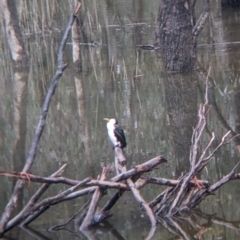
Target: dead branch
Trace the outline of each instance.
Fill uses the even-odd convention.
[[[204,0],[203,3],[203,9],[201,14],[197,22],[192,31],[193,36],[198,36],[201,31],[202,30],[207,19],[209,15],[210,7],[210,5],[209,0]]]
[[[49,188],[50,184],[43,184],[38,190],[30,199],[27,204],[22,210],[20,213],[19,213],[12,219],[7,223],[5,230],[6,231],[10,230],[11,228],[15,226],[23,220],[29,213],[31,208],[39,199],[45,191]],[[60,169],[51,175],[52,179],[53,177],[57,177],[62,174],[62,173],[65,169],[67,165],[68,164],[64,164]]]
[[[207,196],[213,194],[213,192],[220,188],[223,185],[231,180],[235,175],[235,170],[238,166],[240,163],[239,161],[233,169],[232,169],[230,173],[225,176],[217,182],[211,186],[207,189],[201,191],[197,194],[196,194],[189,204],[189,207],[190,209],[195,207],[197,205]]]
[[[150,208],[137,189],[134,184],[133,180],[129,177],[126,181],[128,186],[129,187],[138,203],[145,209],[146,213],[148,216],[151,223],[152,228],[156,227],[156,220],[151,208]],[[136,171],[136,173],[138,173],[144,170],[148,171],[150,168],[150,166],[145,164],[140,165],[142,166],[139,165],[135,167]],[[116,157],[115,155],[115,163],[117,171],[118,171],[123,174],[126,174],[127,171],[125,166],[122,166],[122,165],[119,161],[119,164],[121,164],[121,166],[117,166]],[[148,163],[150,162],[149,160]],[[161,157],[160,159],[162,159]]]
[[[63,201],[65,197],[79,188],[91,179],[87,178],[82,181],[78,183],[78,184],[56,195],[57,196],[47,198],[36,204],[30,209],[30,211],[26,217],[25,216],[26,220],[23,221],[22,225],[27,225],[35,219],[44,212],[52,205],[58,204],[59,202]]]
[[[31,174],[23,175],[22,173],[16,172],[12,172],[0,171],[0,175],[3,176],[9,177],[13,177],[27,181],[42,183],[54,184],[58,184],[62,183],[67,185],[74,186],[80,182],[78,181],[67,178],[61,177],[43,177]]]
[[[99,187],[97,187],[92,197],[91,203],[90,204],[89,209],[85,218],[81,226],[80,225],[80,230],[84,230],[88,228],[94,224],[95,224],[94,217],[97,207],[99,201],[102,194],[102,189]],[[111,166],[112,165],[108,165],[105,169],[104,167],[101,175],[100,180],[103,181],[106,179],[108,173],[109,173]]]
[[[94,218],[96,223],[99,223],[108,218],[111,216],[110,210],[116,203],[118,201],[125,191],[126,190],[120,190],[116,192],[113,196],[105,205],[95,216]]]
[[[43,104],[42,111],[31,145],[28,156],[26,160],[25,164],[21,172],[27,173],[29,172],[36,156],[37,148],[39,142],[44,129],[49,107],[56,88],[58,82],[63,72],[68,65],[64,63],[63,56],[64,49],[73,23],[76,17],[76,11],[74,11],[71,15],[63,36],[60,45],[57,56],[57,61],[58,63],[56,72],[52,79],[46,96]],[[15,186],[11,197],[8,203],[5,208],[0,221],[0,234],[4,232],[8,221],[15,206],[15,205],[23,187],[24,181],[18,180]],[[80,9],[80,3],[77,4],[76,10]]]
[[[138,173],[141,173],[150,171],[160,164],[168,161],[162,156],[158,156],[140,165],[135,166],[134,168],[125,172],[123,172],[116,176],[111,179],[111,181],[116,182],[117,182],[128,179],[129,178]]]
[[[180,181],[178,180],[167,179],[163,178],[159,178],[144,176],[143,176],[135,183],[135,187],[136,185],[138,189],[145,185],[145,184],[150,183],[165,186],[170,186],[175,187],[180,184]],[[200,180],[198,181],[206,187],[209,187],[209,182],[204,180]],[[189,183],[188,181],[188,187],[195,187],[195,185],[194,181],[190,181]]]
[[[110,180],[114,182],[119,181],[126,179],[127,179],[127,183],[128,187],[124,189],[123,187],[119,188],[120,190],[114,194],[114,195],[106,204],[94,217],[95,223],[99,223],[107,218],[108,218],[112,215],[109,211],[116,203],[125,191],[130,189],[133,193],[137,201],[145,208],[146,212],[148,215],[151,222],[152,226],[156,226],[156,221],[151,209],[145,201],[141,196],[137,189],[137,186],[134,185],[133,180],[131,180],[131,178],[136,180],[138,179],[136,176],[145,172],[147,172],[153,169],[158,165],[162,163],[168,161],[161,156],[159,156],[148,161],[142,164],[137,166],[131,170],[127,171],[126,168],[123,163],[118,161],[118,152],[115,151],[115,164],[116,172],[117,172],[121,173],[115,177]]]
[[[161,215],[166,216],[169,218],[177,213],[192,209],[198,205],[204,198],[210,195],[219,188],[223,185],[231,180],[239,179],[239,174],[234,172],[238,166],[238,164],[233,168],[231,172],[215,183],[209,187],[208,181],[198,181],[198,184],[203,182],[204,187],[199,189],[196,185],[192,180],[211,160],[215,153],[225,144],[229,143],[232,139],[229,141],[226,140],[230,133],[233,133],[229,131],[223,136],[221,141],[214,149],[210,151],[210,147],[211,148],[215,139],[214,133],[212,133],[212,137],[200,155],[198,152],[200,139],[202,135],[206,125],[207,119],[207,115],[209,111],[210,107],[208,105],[208,92],[209,84],[208,85],[209,72],[206,81],[205,103],[200,105],[198,114],[199,118],[198,123],[196,127],[193,132],[192,139],[192,145],[190,151],[190,168],[188,172],[177,180],[169,180],[163,179],[149,178],[143,177],[138,180],[138,187],[145,185],[148,182],[170,186],[161,193],[153,200],[148,204],[153,210],[156,215]]]

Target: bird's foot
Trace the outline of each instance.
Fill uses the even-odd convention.
[[[201,189],[205,188],[204,184],[201,183],[196,176],[195,176],[193,180],[197,188]]]
[[[30,175],[28,173],[24,172],[20,172],[19,175],[23,177],[27,178],[28,182],[28,187],[30,187],[31,183]]]

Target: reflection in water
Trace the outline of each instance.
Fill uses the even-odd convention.
[[[80,125],[79,124],[80,128],[79,134],[82,142],[83,142],[86,159],[86,161],[90,170],[90,174],[89,175],[93,177],[95,176],[94,171],[92,158],[91,153],[91,151],[92,153],[88,122],[89,124],[89,122],[87,118],[85,100],[84,93],[83,84],[80,72],[82,67],[81,55],[80,42],[81,36],[80,38],[80,33],[79,29],[80,27],[78,19],[75,19],[77,20],[73,23],[72,32],[72,46],[73,62],[75,70],[74,78],[75,82],[75,86],[77,99],[78,113]],[[75,6],[73,6],[72,9],[75,9]]]
[[[27,69],[23,71],[16,71],[14,74],[14,110],[13,108],[14,114],[14,129],[15,135],[14,134],[15,141],[14,139],[13,154],[13,170],[20,172],[23,168],[25,161],[26,157],[25,153],[26,139],[27,115],[27,104],[28,76]],[[24,201],[23,193],[23,189],[21,189],[21,193],[17,201],[16,207],[13,212],[14,217],[23,207],[23,199]],[[11,232],[11,236],[18,236],[19,232],[18,227]],[[15,184],[18,179],[14,179],[12,189],[14,189]],[[10,165],[9,168],[10,170]]]
[[[191,71],[195,68],[196,56],[196,48],[195,37],[198,37],[193,35],[194,31],[193,31],[195,22],[191,19],[195,19],[194,2],[193,7],[186,2],[187,7],[182,2],[170,1],[166,2],[160,1],[157,24],[158,24],[156,35],[156,42],[162,53],[159,57],[163,58],[164,66],[167,71],[172,72],[176,72]]]
[[[228,229],[233,229],[236,231],[236,235],[240,233],[240,221],[233,222],[225,220],[221,218],[217,217],[213,214],[213,215],[203,213],[200,211],[194,211],[190,214],[182,215],[178,218],[163,219],[159,218],[159,222],[170,232],[175,236],[179,237],[184,240],[189,239],[209,239],[213,237],[217,238],[221,238],[225,236],[225,231]],[[223,225],[227,229],[214,233],[214,229]]]
[[[15,137],[13,153],[13,170],[16,171],[20,172],[24,165],[25,161],[25,149],[26,141],[27,109],[27,105],[28,81],[27,83],[28,77],[28,73],[24,71],[25,72],[15,72],[14,77],[14,110],[13,108],[14,116],[14,127]]]
[[[21,30],[20,32],[20,28],[17,10],[14,1],[12,1],[2,0],[0,4],[2,15],[3,15],[4,23],[6,38],[13,62],[15,67],[25,67],[27,64],[28,59],[27,55],[23,41],[23,36]]]
[[[11,169],[20,172],[24,165],[25,161],[26,130],[27,120],[27,104],[28,76],[28,59],[23,40],[23,36],[20,30],[18,15],[16,9],[15,2],[11,1],[6,1],[4,0],[0,3],[2,15],[3,14],[5,35],[7,41],[11,56],[12,62],[14,68],[13,83],[13,113],[14,119],[13,123],[14,141],[12,148],[12,164],[10,164],[9,158],[8,160],[7,169]],[[5,227],[7,222],[11,216],[13,216],[22,209],[24,200],[23,195],[23,185],[19,186],[18,191],[16,191],[16,186],[19,181],[14,180],[12,183],[12,187],[13,193],[15,190],[15,196],[12,195],[7,206],[5,207],[4,211],[1,215],[0,228],[1,233]],[[17,228],[11,232],[11,236],[19,236],[19,229]]]
[[[123,1],[99,1],[85,2],[80,19],[82,28],[81,33],[85,39],[80,42],[99,41],[99,46],[91,47],[81,46],[81,57],[78,67],[82,72],[75,75],[72,63],[72,45],[68,44],[66,60],[69,62],[69,66],[60,82],[50,111],[46,129],[39,147],[38,160],[33,171],[44,176],[54,171],[64,162],[68,162],[68,169],[66,175],[80,180],[87,175],[95,176],[83,161],[90,162],[100,169],[104,165],[113,161],[113,152],[108,143],[104,121],[102,119],[107,116],[118,118],[126,131],[126,136],[129,143],[126,153],[129,167],[162,153],[171,163],[170,168],[156,170],[153,175],[165,177],[176,177],[187,168],[191,134],[197,118],[196,113],[199,102],[196,84],[199,78],[193,74],[177,75],[168,75],[163,71],[164,65],[159,65],[154,52],[138,50],[134,46],[141,44],[148,44],[154,42],[155,24],[159,2],[154,0],[133,1],[129,0],[127,4]],[[25,108],[23,104],[18,124],[25,119],[25,143],[15,139],[15,131],[19,130],[13,123],[12,119],[19,114],[12,99],[13,87],[17,87],[10,78],[12,70],[5,42],[1,39],[2,48],[0,65],[1,131],[1,152],[3,156],[0,160],[1,168],[6,169],[13,155],[17,157],[24,153],[24,144],[29,145],[33,135],[42,102],[48,76],[52,76],[55,64],[55,54],[62,28],[65,24],[69,11],[68,1],[46,1],[26,1],[27,11],[19,1],[18,9],[25,36],[25,43],[32,60],[29,82],[18,93],[26,91],[29,101]],[[200,38],[200,44],[206,44],[198,49],[198,59],[206,70],[211,64],[213,78],[216,83],[214,90],[216,103],[232,129],[236,126],[239,118],[238,109],[239,60],[239,44],[230,45],[230,42],[239,40],[239,12],[230,9],[223,13],[218,2],[212,2],[212,25],[206,27]],[[168,239],[174,237],[188,237],[192,239],[199,235],[203,239],[218,238],[226,236],[230,239],[239,239],[238,206],[239,193],[237,184],[230,184],[200,205],[207,213],[216,213],[218,215],[200,218],[194,214],[186,219],[179,218],[167,223],[161,222],[165,229],[159,224],[152,238]],[[126,204],[120,204],[114,208],[115,214],[109,221],[114,228],[102,231],[100,227],[93,230],[95,237],[101,239],[142,239],[147,238],[150,228],[135,203],[126,193]],[[214,156],[214,161],[203,174],[205,178],[214,181],[223,176],[239,160],[234,147],[230,145]],[[32,225],[36,230],[45,229],[62,219],[67,219],[82,205],[79,199],[69,204],[65,203],[51,210]],[[7,180],[1,185],[0,206],[2,211],[11,190]],[[215,132],[218,136],[222,135],[222,130],[214,114],[210,113],[209,130]],[[158,187],[147,187],[140,192],[150,201],[160,192]],[[51,239],[63,239],[72,238],[71,233],[58,232],[42,234]],[[228,48],[223,44],[210,48],[208,40],[214,42],[228,42]],[[227,88],[228,98],[224,99],[218,90]],[[62,186],[54,186],[51,193],[56,193],[62,190]],[[22,239],[31,238],[29,234],[21,231]],[[14,148],[14,141],[21,142],[22,146]],[[231,92],[236,92],[234,103]],[[203,135],[203,141],[208,141],[208,136]],[[79,145],[79,133],[83,144]],[[48,149],[57,156],[53,158]],[[34,191],[35,185],[28,191]],[[69,228],[76,233],[74,227]],[[83,237],[79,232],[77,237]],[[196,8],[198,14],[200,9]],[[159,74],[162,69],[163,74]]]
[[[197,76],[193,73],[188,74],[183,74],[165,75],[163,78],[164,82],[166,99],[167,107],[166,111],[169,118],[169,129],[168,133],[174,144],[174,148],[172,150],[172,158],[176,163],[176,170],[175,175],[178,177],[184,172],[189,169],[189,155],[190,147],[192,143],[191,138],[193,130],[197,123],[197,80],[196,82]]]
[[[236,89],[236,92],[234,96],[235,103],[236,109],[236,133],[239,134],[240,134],[240,85],[239,83]],[[235,139],[238,141],[236,143],[239,151],[240,153],[240,138]]]
[[[229,239],[238,239],[236,238],[240,233],[240,221],[229,221],[219,217],[215,216],[215,214],[206,214],[199,211],[194,211],[189,215],[188,213],[177,218],[172,218],[166,219],[158,218],[160,225],[156,228],[152,228],[141,225],[137,227],[142,231],[127,230],[135,232],[130,239],[159,239],[160,235],[164,239],[168,239],[170,232],[172,237],[177,237],[184,240],[191,239],[205,239],[207,240],[212,238],[223,239],[229,236]],[[74,231],[73,224],[75,223],[71,223],[60,228],[56,231],[52,230],[48,232],[50,235],[39,230],[34,227],[23,227],[25,234],[24,239],[28,239],[36,238],[45,240],[46,239],[74,239],[82,239],[83,234],[89,239],[119,239],[117,240],[129,239],[128,234],[125,229],[124,235],[111,224],[106,221],[100,226],[92,228],[81,233],[77,231]],[[229,231],[233,231],[233,235],[228,235]],[[9,238],[12,239],[20,239],[18,238]]]
[[[91,154],[91,145],[89,131],[88,125],[89,121],[88,122],[87,116],[85,110],[84,93],[83,89],[82,80],[79,74],[76,73],[74,77],[75,81],[76,91],[78,103],[78,111],[80,124],[79,127],[80,129],[79,134],[82,142],[83,142],[85,154],[86,156],[86,161],[90,169],[93,168],[93,164]],[[94,172],[91,173],[90,176],[95,176]]]

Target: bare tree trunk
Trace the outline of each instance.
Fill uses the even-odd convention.
[[[158,26],[156,34],[156,44],[160,49],[161,56],[163,59],[164,65],[166,70],[170,72],[181,72],[194,70],[196,66],[196,49],[197,37],[202,29],[205,23],[208,16],[209,10],[209,0],[203,0],[203,10],[196,24],[195,23],[195,16],[194,7],[196,1],[192,0],[161,0],[158,14],[158,18],[157,22]]]
[[[167,111],[170,125],[169,126],[169,135],[171,135],[174,143],[173,148],[174,148],[172,157],[175,159],[175,175],[179,176],[185,171],[189,168],[189,150],[191,146],[191,141],[192,131],[193,127],[197,125],[197,84],[196,77],[197,77],[195,73],[184,74],[184,76],[181,74],[168,74],[164,75],[164,85],[167,107]]]
[[[193,39],[192,32],[193,26],[191,22],[191,10],[186,0],[162,0],[159,8],[158,19],[158,31],[156,37],[156,43],[161,47],[164,59],[165,67],[168,71],[175,72],[179,72],[192,70],[195,68],[196,50],[196,45]]]

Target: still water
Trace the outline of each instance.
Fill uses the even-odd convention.
[[[83,90],[82,111],[78,112],[77,89],[74,80],[74,67],[72,63],[72,46],[70,37],[65,52],[65,60],[69,65],[60,80],[50,108],[45,129],[38,150],[37,157],[31,172],[37,175],[48,176],[65,163],[69,164],[63,176],[80,180],[88,176],[95,178],[100,174],[103,166],[113,162],[114,156],[107,138],[104,117],[115,117],[124,129],[128,144],[126,151],[129,169],[134,166],[160,154],[168,159],[168,163],[150,173],[152,176],[176,179],[186,169],[192,131],[197,121],[197,110],[200,103],[204,101],[204,84],[205,78],[196,73],[186,74],[179,74],[179,81],[174,81],[162,68],[154,51],[145,51],[136,49],[136,45],[153,43],[155,39],[156,20],[159,5],[158,1],[150,0],[134,1],[130,0],[120,1],[91,0],[83,3],[80,20],[82,27],[81,55],[82,59],[81,84]],[[41,107],[51,79],[56,69],[56,54],[61,37],[68,20],[70,9],[67,1],[31,1],[23,0],[16,3],[30,63],[29,71],[19,80],[11,61],[1,21],[0,90],[0,149],[1,153],[0,170],[21,170],[27,155],[41,111]],[[219,141],[229,126],[235,131],[240,120],[239,101],[236,94],[239,90],[240,78],[240,9],[222,8],[219,2],[213,2],[211,8],[210,18],[198,39],[198,68],[207,75],[210,66],[210,74],[214,82],[213,103],[209,116],[207,130],[202,137],[202,150],[210,140],[209,133],[214,132]],[[164,223],[159,224],[151,239],[174,239],[178,236],[187,239],[240,239],[240,199],[239,182],[235,181],[226,185],[199,205],[199,209],[205,214],[197,213],[175,221],[187,234],[165,230]],[[112,210],[114,214],[104,226],[94,229],[96,239],[146,239],[149,233],[150,225],[147,218],[141,211],[130,193],[127,193]],[[60,231],[50,232],[46,230],[50,227],[66,221],[88,201],[86,197],[53,207],[32,223],[28,229],[15,229],[7,234],[15,239],[49,239],[84,238],[72,224]],[[201,177],[213,183],[228,173],[239,160],[239,154],[234,142],[221,148],[213,158],[211,162],[203,172]],[[0,212],[4,209],[12,190],[13,179],[1,177],[0,192]],[[163,188],[150,185],[140,191],[147,202],[152,200]],[[32,183],[30,187],[25,187],[23,205],[40,185]],[[66,187],[60,185],[53,185],[48,193],[52,196]],[[200,2],[196,14],[201,12]],[[105,195],[102,205],[109,198]]]

